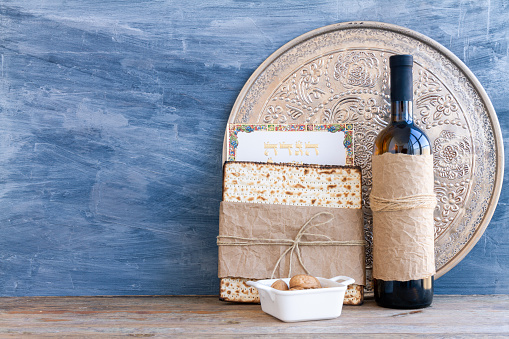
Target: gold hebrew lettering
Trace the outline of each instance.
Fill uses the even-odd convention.
[[[296,147],[295,154],[296,155],[301,155],[305,154],[303,152],[303,146],[301,141],[297,141],[295,147]]]
[[[280,149],[288,149],[290,157],[292,154],[291,149],[293,148],[292,144],[285,144],[284,142],[279,144]]]
[[[310,149],[314,148],[315,150],[316,155],[320,154],[319,153],[318,149],[319,145],[317,144],[306,143],[305,147],[306,149]],[[309,153],[310,152],[306,151],[306,155],[309,155]]]
[[[274,150],[274,155],[277,156],[277,144],[271,144],[267,142],[264,142],[264,146],[265,152],[263,153],[267,156],[269,155],[269,151],[270,149]]]

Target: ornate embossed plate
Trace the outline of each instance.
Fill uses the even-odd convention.
[[[414,122],[425,131],[432,141],[434,155],[435,187],[438,203],[435,213],[435,252],[437,277],[443,275],[465,257],[482,235],[492,216],[498,200],[503,178],[503,147],[500,128],[493,106],[481,85],[468,68],[453,54],[444,47],[426,36],[398,26],[374,22],[351,22],[327,26],[302,35],[283,46],[261,64],[247,82],[236,100],[228,123],[257,124],[302,124],[355,123],[355,165],[361,166],[363,173],[363,196],[366,240],[369,244],[366,255],[369,276],[371,264],[372,222],[369,200],[371,185],[371,156],[375,137],[387,124],[390,118],[389,73],[388,57],[394,54],[412,54],[414,58]],[[226,160],[226,143],[222,156]]]

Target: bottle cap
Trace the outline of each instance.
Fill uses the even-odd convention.
[[[391,70],[390,78],[391,82],[391,89],[390,93],[392,102],[397,101],[413,101],[413,84],[412,73],[413,59],[412,55],[394,55],[389,58],[389,62]]]
[[[413,65],[413,56],[411,55],[394,55],[389,58],[389,63],[391,68],[393,67],[404,66],[408,66],[412,67]]]

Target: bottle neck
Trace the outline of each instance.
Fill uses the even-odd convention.
[[[391,101],[391,122],[395,123],[402,122],[413,123],[413,106],[412,101]]]

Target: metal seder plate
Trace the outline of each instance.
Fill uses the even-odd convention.
[[[348,22],[323,27],[304,34],[281,47],[259,66],[242,89],[232,109],[228,122],[243,124],[308,124],[355,123],[354,149],[356,165],[362,167],[365,235],[369,245],[366,250],[368,289],[371,273],[372,215],[369,206],[369,196],[371,188],[371,157],[375,137],[387,124],[390,118],[389,77],[388,58],[394,54],[412,54],[414,58],[414,121],[429,137],[433,145],[435,182],[438,205],[435,211],[435,253],[437,278],[447,272],[465,257],[482,235],[496,208],[502,184],[504,159],[501,132],[496,113],[482,86],[462,61],[440,44],[421,34],[399,26],[375,22]],[[226,141],[223,148],[223,160],[226,160]]]

